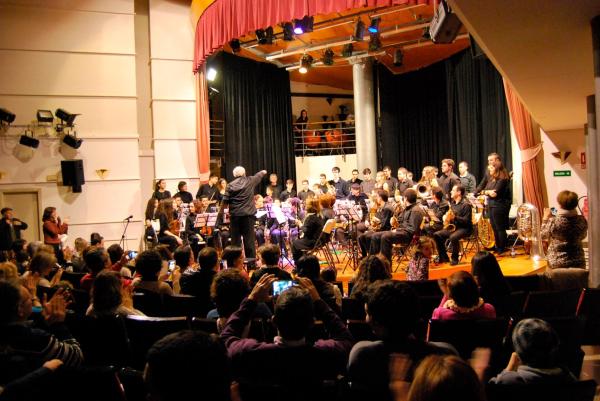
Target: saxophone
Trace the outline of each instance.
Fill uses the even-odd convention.
[[[453,221],[455,217],[454,213],[451,207],[443,217],[443,229],[446,230],[450,232],[455,232],[456,228],[455,224],[452,224],[452,220]]]

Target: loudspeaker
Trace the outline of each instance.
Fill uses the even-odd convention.
[[[76,159],[74,160],[65,160],[61,161],[62,180],[64,186],[71,186],[74,193],[78,193],[82,192],[82,186],[85,182],[83,163],[82,159]]]
[[[445,0],[442,0],[437,9],[430,24],[429,30],[432,41],[437,44],[446,43],[444,44],[452,43],[456,37],[462,25],[461,21],[458,18],[450,9]]]

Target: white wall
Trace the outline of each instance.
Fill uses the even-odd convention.
[[[339,155],[324,156],[296,157],[295,161],[296,167],[296,182],[299,183],[304,179],[308,179],[311,186],[319,181],[319,177],[321,173],[325,173],[328,180],[333,179],[332,168],[336,166],[340,168],[340,177],[346,180],[350,180],[352,170],[356,168],[357,160],[355,154],[345,156],[345,159]],[[362,177],[362,169],[359,177]]]
[[[308,113],[309,122],[318,122],[322,121],[321,115],[325,115],[329,116],[328,120],[332,122],[332,117],[338,119],[337,115],[340,111],[338,106],[343,105],[348,107],[348,112],[353,114],[354,104],[352,98],[333,98],[331,106],[325,98],[317,97],[306,97],[292,96],[292,113],[294,116],[294,120],[299,117],[301,109],[306,109]],[[292,93],[315,93],[338,94],[347,94],[352,95],[354,91],[327,86],[309,84],[295,81],[291,81],[290,86]]]
[[[198,159],[195,126],[195,79],[192,72],[193,46],[194,33],[190,21],[189,1],[149,0],[150,30],[150,46],[152,89],[152,111],[153,117],[155,177],[167,179],[167,187],[173,195],[177,190],[177,183],[182,180],[188,182],[188,189],[194,196],[199,186]]]
[[[543,143],[544,159],[544,175],[546,180],[547,196],[550,206],[557,207],[556,197],[559,192],[563,190],[570,190],[575,192],[580,196],[587,195],[587,171],[581,168],[580,157],[581,152],[585,152],[585,136],[583,128],[579,129],[546,132],[541,129],[541,135]],[[561,164],[560,160],[551,155],[559,151],[571,151],[571,155],[567,159],[565,164]],[[552,172],[556,170],[571,170],[571,177],[554,177]],[[597,157],[597,155],[587,155],[588,161],[590,157]]]
[[[142,231],[140,207],[141,201],[140,190],[136,112],[136,86],[133,0],[59,0],[50,2],[40,0],[4,1],[0,2],[0,105],[18,115],[13,125],[30,124],[35,118],[36,110],[63,108],[73,113],[80,113],[75,122],[78,135],[85,141],[78,151],[62,145],[52,129],[39,129],[34,132],[42,141],[35,151],[17,144],[23,129],[15,127],[0,135],[0,170],[5,173],[0,181],[0,192],[17,189],[40,190],[40,207],[55,206],[62,217],[70,217],[70,240],[80,236],[88,239],[92,231],[99,231],[109,243],[120,240],[123,218],[133,213],[134,220],[127,233],[130,246],[136,245]],[[83,159],[86,182],[81,193],[75,194],[47,176],[60,176],[60,160]],[[96,173],[99,168],[109,170],[105,179],[101,179]]]

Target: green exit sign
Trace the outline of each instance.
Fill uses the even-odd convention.
[[[571,170],[556,170],[554,171],[553,172],[553,176],[556,177],[570,177],[571,175]]]

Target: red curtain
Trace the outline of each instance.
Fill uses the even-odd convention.
[[[543,201],[543,195],[539,171],[536,161],[536,157],[542,151],[542,144],[536,141],[533,130],[531,116],[518,97],[509,83],[504,79],[504,88],[511,119],[522,156],[522,176],[525,200],[537,207],[541,214],[544,206]]]
[[[264,28],[307,15],[318,15],[331,13],[363,7],[380,7],[400,5],[431,4],[434,0],[217,0],[205,9],[197,23],[195,35],[194,62],[194,72],[198,72],[208,56],[232,39],[240,37],[260,28]]]
[[[210,129],[209,112],[208,89],[207,82],[205,78],[205,68],[203,65],[196,75],[196,139],[198,159],[198,167],[200,182],[207,182],[210,174]]]

